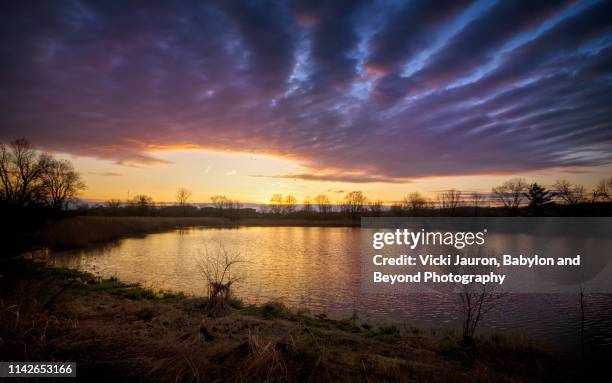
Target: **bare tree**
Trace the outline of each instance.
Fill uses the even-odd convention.
[[[312,202],[310,197],[308,196],[306,196],[303,201],[303,207],[302,209],[304,213],[310,214],[312,211]]]
[[[456,209],[463,204],[463,199],[461,191],[455,189],[451,189],[438,195],[439,207],[448,211],[450,215],[455,215]]]
[[[600,181],[595,188],[593,192],[592,202],[597,202],[599,201],[604,202],[608,202],[612,201],[612,177],[610,177]]]
[[[474,215],[478,215],[478,209],[482,206],[484,202],[484,195],[478,192],[474,192],[469,195],[469,203],[474,209]]]
[[[294,212],[296,208],[297,200],[293,195],[290,194],[285,197],[284,203],[282,209],[284,214],[289,214]]]
[[[469,283],[460,285],[459,297],[461,301],[462,311],[462,335],[464,344],[472,344],[478,326],[483,318],[500,303],[505,295],[499,289],[499,285],[493,284]],[[465,274],[470,273],[485,274],[493,271],[494,266],[484,266],[464,266],[453,270],[459,274]],[[469,257],[479,258],[484,257],[490,258],[495,257],[495,253],[480,247],[475,250],[467,250],[472,253]]]
[[[44,195],[48,198],[49,204],[56,209],[63,209],[68,202],[76,197],[80,191],[84,190],[86,186],[81,177],[75,170],[72,164],[65,160],[57,160],[52,158],[48,160],[41,173],[42,187]]]
[[[390,211],[393,217],[394,216],[401,216],[404,209],[404,201],[397,201],[393,203],[392,203],[390,207]]]
[[[404,197],[401,203],[401,209],[410,211],[412,215],[416,215],[423,209],[427,208],[427,199],[418,192],[414,192]]]
[[[223,215],[223,211],[226,210],[236,209],[238,204],[236,201],[236,203],[224,195],[216,195],[211,197],[211,201],[217,210],[218,209],[221,213],[221,215]]]
[[[318,212],[322,214],[327,214],[330,210],[331,204],[330,200],[326,195],[320,194],[315,197],[314,201],[317,206]]]
[[[493,287],[485,285],[468,284],[463,287],[464,291],[459,293],[462,305],[462,335],[464,343],[472,343],[478,326],[485,315],[497,305],[503,294],[497,293]]]
[[[568,205],[575,205],[581,203],[585,201],[585,189],[583,185],[572,184],[566,180],[557,180],[553,187],[556,195],[557,196]]]
[[[383,201],[379,199],[378,200],[372,201],[369,205],[369,207],[370,213],[377,217],[380,216],[383,210]]]
[[[0,179],[2,183],[1,196],[6,203],[17,206],[23,206],[33,203],[42,194],[40,189],[42,185],[41,176],[51,159],[49,155],[43,153],[39,154],[30,144],[26,139],[19,139],[12,142],[8,145],[0,144]]]
[[[107,201],[106,201],[105,205],[111,215],[114,216],[118,215],[119,211],[120,208],[122,204],[121,200],[117,199],[111,199]]]
[[[186,216],[186,210],[188,203],[189,199],[191,198],[192,192],[189,190],[185,188],[181,188],[177,191],[176,198],[178,205],[182,208],[182,212],[183,216]]]
[[[270,202],[270,212],[273,214],[281,214],[283,211],[283,204],[284,202],[282,194],[275,194],[271,197]]]
[[[493,188],[492,192],[504,207],[513,212],[517,211],[521,205],[524,199],[524,194],[527,188],[526,182],[520,178],[516,178],[505,182],[501,185]]]
[[[154,203],[152,197],[147,195],[141,194],[133,197],[133,198],[129,203],[134,207],[135,207],[140,215],[148,215],[149,212]]]
[[[243,262],[239,253],[234,253],[227,251],[224,247],[220,245],[218,251],[212,254],[205,248],[205,254],[199,261],[199,269],[207,285],[208,305],[209,314],[217,315],[223,313],[227,308],[227,303],[231,296],[231,286],[241,280],[241,277],[232,270],[236,264]]]
[[[343,208],[346,213],[352,218],[355,218],[364,211],[364,206],[367,202],[367,198],[363,194],[361,191],[352,191],[347,194],[344,199]]]
[[[231,208],[235,210],[239,210],[243,208],[243,204],[238,200],[231,200]]]

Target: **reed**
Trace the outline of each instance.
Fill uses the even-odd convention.
[[[57,249],[84,247],[119,239],[125,237],[181,228],[198,227],[227,227],[236,225],[223,218],[191,217],[112,217],[78,216],[64,219],[47,224],[40,230],[35,237],[36,246]]]

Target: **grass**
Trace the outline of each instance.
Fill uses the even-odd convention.
[[[0,360],[77,360],[79,378],[85,381],[120,381],[295,382],[300,381],[392,382],[399,381],[510,382],[581,381],[579,361],[555,354],[525,339],[496,336],[480,340],[472,347],[463,347],[454,335],[432,336],[410,326],[378,326],[352,319],[334,320],[322,315],[312,316],[307,312],[295,312],[277,301],[259,305],[245,305],[237,300],[231,302],[232,309],[224,316],[209,316],[205,299],[146,289],[136,284],[126,284],[116,279],[99,279],[92,275],[64,269],[50,269],[20,259],[2,265],[3,274],[0,283]]]

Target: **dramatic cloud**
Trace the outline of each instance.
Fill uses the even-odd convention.
[[[586,167],[612,163],[612,3],[608,1],[577,2],[553,0],[530,3],[510,1],[456,1],[356,2],[308,1],[286,2],[197,2],[155,3],[139,8],[133,3],[74,1],[3,3],[0,27],[0,141],[23,136],[48,149],[114,160],[125,165],[156,164],[155,148],[194,147],[274,154],[291,158],[313,171],[303,174],[278,175],[283,178],[351,182],[405,182],[416,177],[448,175],[513,173],[538,169]]]

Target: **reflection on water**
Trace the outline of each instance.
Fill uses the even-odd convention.
[[[198,295],[206,294],[206,285],[199,271],[198,264],[207,250],[216,251],[220,245],[233,252],[238,252],[244,261],[236,266],[245,280],[235,287],[235,293],[247,302],[258,303],[274,300],[281,301],[291,307],[308,308],[312,313],[323,312],[338,318],[347,318],[356,310],[361,320],[397,322],[404,322],[424,328],[457,328],[460,305],[456,295],[415,295],[364,294],[360,290],[360,234],[358,228],[276,227],[244,227],[237,229],[191,229],[148,235],[143,238],[126,239],[99,248],[50,254],[51,265],[73,268],[106,276],[116,276],[121,280]],[[484,331],[512,332],[566,347],[576,347],[580,340],[580,309],[578,295],[519,294],[508,297],[483,324]],[[585,295],[586,343],[612,349],[612,295]]]

